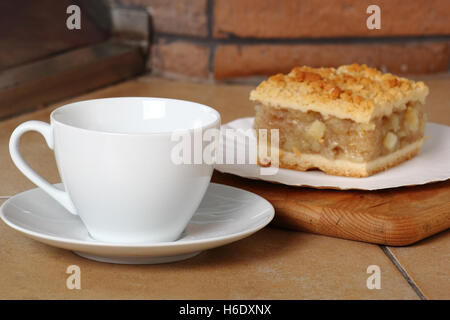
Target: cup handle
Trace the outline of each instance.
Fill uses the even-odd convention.
[[[43,135],[49,148],[53,150],[54,146],[53,132],[51,125],[45,122],[32,120],[34,121],[28,121],[21,124],[14,130],[10,138],[9,147],[11,157],[14,163],[21,172],[31,181],[57,201],[71,213],[75,215],[77,214],[74,206],[67,192],[58,189],[40,176],[26,163],[21,154],[19,147],[20,138],[26,131],[36,131]]]

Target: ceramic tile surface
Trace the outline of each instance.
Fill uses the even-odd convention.
[[[203,252],[198,256],[182,262],[158,265],[115,265],[86,260],[68,251],[51,247],[27,238],[1,223],[0,228],[0,257],[3,261],[0,265],[0,298],[53,299],[66,298],[83,299],[123,298],[140,299],[409,299],[417,299],[418,297],[378,246],[303,233],[267,228],[244,240],[219,248]],[[71,265],[78,265],[81,271],[81,290],[68,290],[66,286],[66,268]],[[365,272],[370,264],[379,265],[382,273],[381,290],[369,290],[365,283],[370,275]]]
[[[106,264],[83,259],[68,251],[51,247],[27,238],[0,222],[0,298],[68,298],[81,299],[98,298],[225,299],[396,299],[416,299],[420,298],[379,246],[310,234],[267,228],[244,240],[219,248],[204,252],[192,259],[172,264],[139,266]],[[153,96],[185,99],[210,105],[220,112],[224,123],[240,117],[253,115],[253,108],[247,97],[252,85],[205,84],[178,82],[148,77],[143,77],[77,97],[71,101],[114,96]],[[448,268],[449,236],[446,232],[412,246],[403,248],[389,248],[427,298],[448,298],[448,279],[450,272]],[[12,164],[8,151],[8,140],[13,129],[20,123],[27,120],[49,121],[50,111],[66,102],[0,122],[0,197],[10,196],[34,187]],[[59,178],[52,153],[46,146],[43,138],[36,133],[25,134],[21,142],[23,155],[36,171],[51,182],[58,182]],[[450,107],[450,91],[444,90],[450,83],[448,78],[431,80],[430,120],[450,124],[447,111]],[[66,285],[66,267],[74,264],[81,268],[81,290],[67,290]],[[369,274],[365,271],[370,264],[381,267],[381,290],[369,290],[365,284]],[[433,94],[433,87],[440,88],[439,92]]]
[[[450,299],[450,231],[447,230],[415,244],[411,246],[403,247],[390,247],[389,249],[400,264],[411,278],[422,293],[427,299]]]

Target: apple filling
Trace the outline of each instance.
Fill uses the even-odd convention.
[[[292,109],[267,107],[262,105],[256,105],[255,129],[279,129],[279,149],[292,152],[298,155],[302,153],[313,154],[319,154],[331,160],[338,159],[349,160],[355,162],[367,162],[396,151],[422,138],[424,133],[425,123],[425,117],[422,104],[418,101],[411,101],[406,104],[404,108],[394,112],[389,116],[374,119],[367,123],[360,123],[347,119],[342,119],[332,116],[326,116],[314,111],[304,112]]]

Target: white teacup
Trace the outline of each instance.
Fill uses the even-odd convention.
[[[171,138],[174,132],[184,132],[189,134],[196,130],[220,129],[220,114],[208,106],[186,101],[160,98],[129,97],[100,99],[77,102],[60,107],[51,113],[51,124],[39,121],[29,121],[21,124],[14,131],[10,140],[10,152],[12,159],[21,172],[73,214],[78,214],[92,237],[100,241],[129,243],[174,241],[179,237],[199,205],[209,184],[214,165],[210,163],[192,164],[176,164],[171,158],[172,149],[178,143]],[[58,190],[31,169],[22,157],[18,147],[21,134],[31,130],[43,134],[48,145],[54,152],[60,176],[65,187],[65,191]]]

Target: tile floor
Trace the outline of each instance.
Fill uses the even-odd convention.
[[[104,298],[181,299],[450,299],[450,234],[448,230],[408,247],[387,247],[268,227],[246,239],[223,247],[207,251],[192,259],[174,264],[141,266],[115,265],[95,262],[81,258],[68,251],[51,247],[29,239],[0,222],[0,299],[20,298],[37,299],[41,298],[60,299],[100,299]],[[247,96],[253,85],[223,84],[219,85],[178,82],[145,76],[74,98],[69,101],[116,96],[154,96],[186,99],[210,105],[221,112],[223,124],[238,117],[250,116],[254,113]],[[50,112],[68,100],[49,107],[0,122],[0,204],[12,195],[34,187],[12,164],[8,151],[8,140],[13,129],[20,123],[30,119],[48,121]],[[35,133],[29,133],[23,137],[21,144],[23,154],[35,170],[52,183],[59,181],[53,155],[47,148],[42,137]],[[450,77],[428,78],[427,83],[430,87],[429,112],[431,121],[450,124],[450,93],[447,89],[450,83]],[[68,290],[65,285],[68,276],[65,272],[67,266],[77,264],[82,270],[82,290]],[[371,265],[379,265],[381,272],[381,289],[368,290],[366,283],[368,276],[367,267]]]

